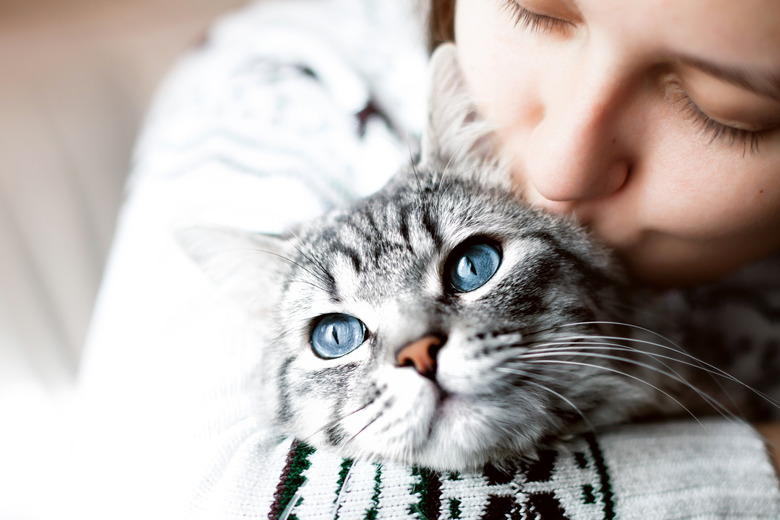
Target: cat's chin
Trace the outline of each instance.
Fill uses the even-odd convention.
[[[347,444],[340,447],[344,457],[367,458],[383,462],[388,461],[422,466],[442,471],[461,471],[478,470],[489,464],[499,467],[513,464],[520,460],[533,458],[548,429],[541,420],[528,420],[524,426],[507,426],[507,410],[480,401],[469,396],[441,393],[433,406],[429,407],[426,414],[420,414],[420,405],[415,411],[416,419],[427,426],[423,428],[411,427],[399,437],[397,429],[393,435],[372,434],[367,430]],[[406,420],[410,424],[416,421]]]
[[[455,471],[477,470],[488,464],[499,466],[512,461],[533,457],[540,440],[544,435],[540,424],[515,428],[510,432],[496,426],[504,422],[505,417],[500,417],[503,411],[487,406],[480,406],[469,398],[446,393],[440,401],[437,416],[427,441],[402,462],[414,464],[440,470]]]

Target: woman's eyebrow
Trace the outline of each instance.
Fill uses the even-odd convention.
[[[685,65],[693,67],[707,74],[715,77],[758,94],[772,99],[776,101],[780,101],[780,75],[776,73],[747,68],[743,68],[728,66],[710,62],[693,57],[682,57],[681,62]]]

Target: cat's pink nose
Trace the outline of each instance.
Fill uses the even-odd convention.
[[[428,335],[404,346],[396,352],[396,361],[398,366],[414,366],[418,373],[426,377],[432,378],[435,373],[436,367],[436,353],[439,349],[442,343],[442,339],[434,335]]]

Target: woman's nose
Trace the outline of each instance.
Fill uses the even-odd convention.
[[[542,96],[539,118],[531,130],[528,148],[518,173],[522,177],[521,186],[527,190],[529,199],[551,201],[557,203],[574,203],[590,199],[606,197],[620,190],[628,181],[631,168],[630,148],[626,145],[632,137],[621,133],[627,129],[622,124],[625,114],[621,112],[621,93],[604,81],[593,80],[583,83],[572,82],[567,86],[555,89],[549,96]],[[568,204],[557,204],[560,209]]]

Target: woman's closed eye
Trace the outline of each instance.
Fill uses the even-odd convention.
[[[752,153],[757,153],[759,148],[759,143],[776,129],[749,130],[728,125],[720,122],[707,115],[695,102],[688,94],[682,93],[680,98],[680,102],[685,115],[699,126],[701,131],[710,138],[710,144],[717,142],[724,142],[730,145],[741,145],[745,154],[748,150]]]
[[[722,143],[729,146],[741,146],[744,152],[757,153],[761,141],[776,133],[780,125],[780,103],[696,70],[682,68],[678,74],[670,75],[666,82],[666,91],[672,101],[678,105],[683,115],[694,123],[702,134],[709,138],[709,144]]]
[[[515,25],[525,29],[542,32],[565,31],[573,27],[572,23],[566,20],[545,14],[541,14],[530,10],[522,6],[515,0],[505,0],[505,9],[510,16]]]
[[[667,100],[671,100],[682,121],[687,121],[692,134],[700,134],[707,145],[729,148],[743,155],[759,153],[759,144],[780,133],[780,98],[765,93],[767,84],[777,84],[776,77],[764,70],[755,70],[748,64],[713,63],[713,57],[693,57],[683,54],[666,63],[648,61],[632,72],[634,78],[648,71],[652,73],[660,69],[660,64],[672,71],[671,80],[664,79]],[[577,29],[588,24],[576,5],[566,0],[498,0],[508,20],[516,27],[529,32],[548,35],[553,40],[569,40]]]

